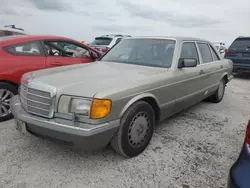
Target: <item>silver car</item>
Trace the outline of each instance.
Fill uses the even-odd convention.
[[[226,85],[232,78],[232,64],[231,60],[222,59],[213,45],[209,41],[191,38],[167,37],[142,37],[138,38],[128,38],[121,41],[98,61],[93,63],[54,68],[25,74],[22,78],[19,95],[11,99],[11,109],[16,120],[17,129],[23,132],[28,132],[37,136],[50,138],[79,146],[87,150],[93,150],[106,146],[109,142],[114,150],[125,157],[132,157],[141,153],[148,145],[152,137],[155,125],[166,118],[205,99],[218,103],[222,100]]]

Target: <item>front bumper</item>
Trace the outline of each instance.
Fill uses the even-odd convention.
[[[14,96],[11,101],[11,110],[13,115],[16,120],[22,121],[26,123],[26,130],[30,133],[37,136],[59,141],[72,145],[83,148],[85,150],[95,150],[106,146],[107,145],[118,128],[120,120],[115,120],[107,123],[96,125],[84,123],[72,123],[72,121],[60,119],[50,119],[41,117],[27,113],[21,105],[20,101],[19,96]]]

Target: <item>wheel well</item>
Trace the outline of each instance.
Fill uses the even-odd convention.
[[[0,84],[2,81],[2,83],[6,83],[12,85],[18,89],[18,84],[15,83],[10,81],[4,80],[0,80]]]
[[[227,84],[229,82],[228,77],[228,75],[226,75],[222,78],[225,80],[225,84]]]
[[[160,119],[160,114],[161,116],[160,111],[160,109],[155,99],[151,97],[144,97],[146,98],[142,98],[141,101],[145,101],[146,102],[150,105],[151,105],[151,106],[153,109],[155,113],[155,116],[157,123]]]

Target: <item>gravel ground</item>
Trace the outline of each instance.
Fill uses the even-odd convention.
[[[226,187],[227,175],[230,167],[237,157],[242,145],[247,121],[250,117],[250,76],[246,77],[237,77],[227,86],[225,96],[222,102],[218,104],[212,104],[207,102],[203,102],[165,121],[158,126],[151,142],[147,150],[138,157],[130,159],[125,159],[116,154],[109,148],[93,153],[85,153],[81,151],[76,151],[69,147],[59,144],[43,140],[30,135],[26,136],[20,135],[14,128],[14,121],[0,123],[0,187],[36,188],[53,187],[53,188],[78,187],[104,188],[109,187],[146,187],[191,188],[195,187],[200,188],[219,188]]]

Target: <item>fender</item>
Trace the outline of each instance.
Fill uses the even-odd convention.
[[[150,93],[143,93],[135,96],[127,102],[127,103],[123,108],[120,114],[119,115],[120,119],[121,118],[130,106],[136,102],[144,98],[150,97],[154,99],[156,102],[158,106],[159,107],[160,107],[159,102],[155,95],[154,95]]]
[[[226,76],[227,77],[226,84],[228,81],[228,73],[226,71],[224,74],[223,72],[221,79],[220,80],[224,78]]]
[[[16,78],[15,80],[15,77],[3,74],[0,74],[0,81],[7,82],[11,83],[15,85],[19,85],[20,84],[20,80],[19,83]]]

